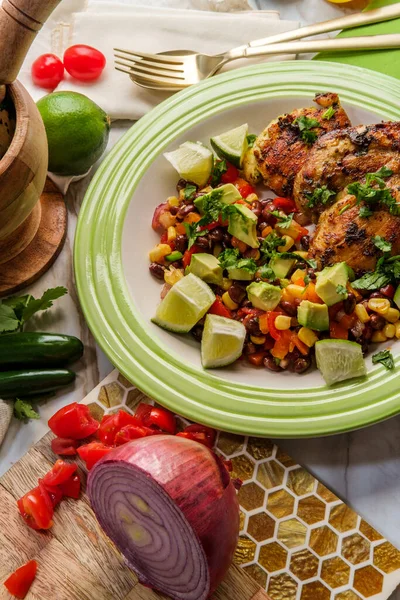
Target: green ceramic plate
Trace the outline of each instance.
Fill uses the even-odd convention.
[[[186,90],[165,101],[134,125],[114,148],[99,169],[88,191],[80,213],[75,244],[75,267],[78,292],[86,319],[96,339],[114,365],[143,391],[174,411],[194,420],[222,429],[259,436],[298,437],[321,435],[357,428],[391,416],[400,411],[400,398],[397,368],[389,372],[367,360],[368,377],[327,388],[317,370],[300,376],[288,373],[277,374],[242,364],[210,372],[201,369],[199,346],[190,336],[179,336],[163,331],[149,321],[159,300],[160,284],[149,275],[147,252],[159,240],[150,227],[153,209],[175,191],[176,174],[161,154],[186,140],[209,142],[209,137],[248,121],[251,132],[259,132],[273,118],[296,107],[311,105],[315,92],[330,91],[338,92],[354,124],[400,119],[400,82],[367,70],[332,63],[292,62],[267,64],[229,72]],[[395,342],[393,349],[398,366],[400,350]]]

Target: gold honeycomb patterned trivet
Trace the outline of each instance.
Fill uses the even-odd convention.
[[[386,600],[400,583],[400,551],[396,548],[334,494],[269,440],[218,432],[216,451],[233,464],[232,478],[241,478],[243,484],[238,494],[241,511],[241,533],[234,560],[267,591],[272,600],[361,600],[365,599]],[[133,413],[140,402],[154,403],[115,370],[82,401],[89,405],[93,415],[99,418],[122,408]],[[188,423],[179,417],[182,428]]]

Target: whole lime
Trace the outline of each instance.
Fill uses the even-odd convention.
[[[107,145],[109,135],[110,123],[108,116],[99,106],[83,94],[67,91],[51,93],[38,101],[37,105],[43,120],[47,135],[49,151],[49,171],[61,175],[78,175],[86,173],[89,169],[102,155]]]

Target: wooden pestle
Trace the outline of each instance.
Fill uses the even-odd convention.
[[[8,84],[13,82],[17,77],[26,55],[31,45],[37,34],[46,20],[61,0],[3,0],[0,10],[0,84]],[[0,97],[5,94],[5,89],[1,85],[0,92]]]

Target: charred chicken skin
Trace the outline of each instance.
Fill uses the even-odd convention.
[[[243,170],[246,179],[254,184],[262,180],[273,191],[279,196],[292,196],[294,182],[296,175],[302,168],[312,149],[313,145],[320,136],[328,132],[350,126],[350,121],[345,111],[340,105],[338,95],[333,93],[316,94],[314,101],[317,106],[313,107],[297,109],[290,113],[280,116],[276,121],[272,121],[264,131],[259,135],[254,144],[245,157]]]

